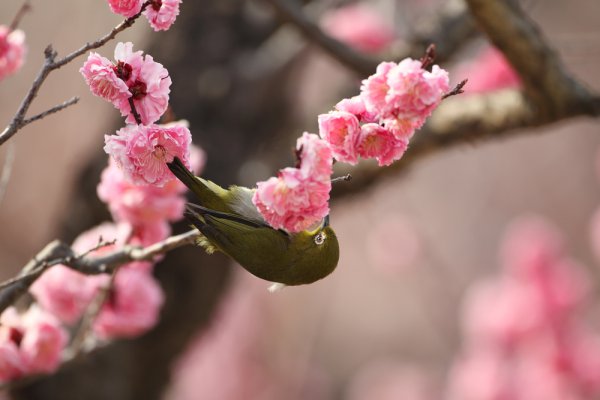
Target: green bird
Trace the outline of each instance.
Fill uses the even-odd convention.
[[[265,221],[252,202],[253,190],[245,187],[233,186],[225,189],[210,181],[194,176],[179,159],[175,158],[173,162],[167,164],[172,173],[197,196],[200,205],[188,204],[186,218],[203,234],[197,243],[210,254],[217,250],[224,253],[236,261],[250,273],[265,280],[292,286],[312,283],[325,277],[332,273],[337,265],[339,257],[339,244],[334,231],[329,225],[329,216],[325,217],[320,226],[315,229],[292,233],[272,228]]]

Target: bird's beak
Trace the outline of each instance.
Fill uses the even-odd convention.
[[[328,214],[323,220],[323,222],[322,227],[324,228],[330,225],[330,218]]]

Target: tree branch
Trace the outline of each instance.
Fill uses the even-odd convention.
[[[427,47],[432,43],[437,44],[437,61],[443,61],[447,59],[464,43],[476,34],[475,24],[467,12],[463,0],[452,0],[447,7],[443,8],[437,17],[427,22],[427,30],[420,31],[409,46],[403,46],[383,55],[383,59],[396,61],[409,57],[419,59]],[[323,32],[319,26],[306,17],[302,9],[296,0],[266,0],[275,10],[281,20],[295,25],[308,40],[319,46],[331,56],[350,69],[362,76],[372,75],[381,60],[364,54],[353,49]]]
[[[50,243],[26,265],[18,276],[0,284],[0,314],[28,290],[31,285],[51,266],[61,264],[87,275],[94,275],[113,272],[116,268],[124,264],[135,261],[146,261],[151,260],[156,256],[186,245],[193,244],[200,234],[196,229],[182,234],[170,237],[153,245],[143,248],[126,245],[119,249],[103,255],[95,257],[88,256],[87,254],[77,255],[71,247],[57,240]]]
[[[483,0],[466,0],[472,14],[481,28],[487,35],[492,43],[501,50],[521,77],[523,82],[526,95],[536,109],[538,119],[552,121],[562,117],[569,117],[583,109],[586,115],[599,115],[598,102],[587,89],[572,78],[553,49],[549,45],[536,25],[525,13],[516,0],[493,1]]]
[[[51,72],[62,67],[90,50],[97,49],[116,37],[116,35],[133,25],[150,2],[145,2],[140,13],[125,20],[101,38],[91,43],[86,44],[77,50],[69,54],[63,58],[57,59],[57,54],[50,44],[44,51],[45,60],[33,83],[12,120],[6,128],[0,134],[0,146],[7,141],[22,128],[28,124],[46,116],[51,113],[41,116],[42,113],[32,118],[26,119],[26,114],[45,80]],[[59,105],[47,111],[57,112],[65,108]]]

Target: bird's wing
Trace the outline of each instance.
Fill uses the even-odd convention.
[[[256,191],[245,187],[235,186],[230,186],[227,197],[228,204],[235,213],[249,220],[262,224],[266,224],[266,223],[263,217],[257,209],[251,199]]]
[[[240,259],[239,254],[254,254],[258,257],[264,257],[265,253],[281,251],[285,252],[290,242],[290,236],[285,232],[276,230],[267,225],[247,220],[239,216],[212,210],[196,205],[188,205],[186,216],[195,227],[215,246],[235,259],[246,267],[248,260]]]

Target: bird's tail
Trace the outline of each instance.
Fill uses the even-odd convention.
[[[220,211],[228,211],[223,208],[223,200],[222,200],[225,190],[212,182],[197,177],[190,171],[187,168],[179,158],[175,157],[171,163],[167,163],[168,167],[175,176],[197,196],[203,206]]]

